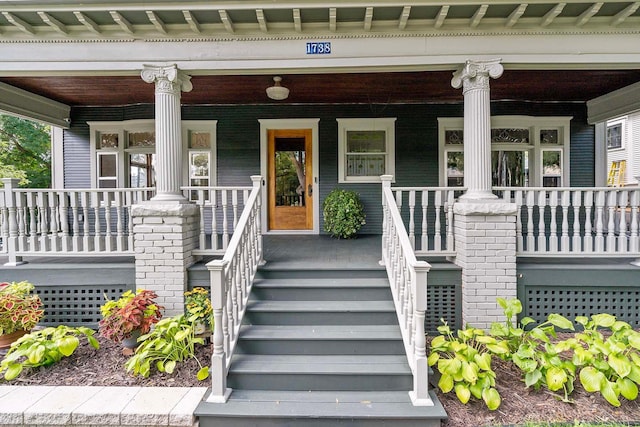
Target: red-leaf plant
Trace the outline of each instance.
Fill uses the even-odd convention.
[[[119,342],[123,340],[131,337],[134,331],[139,331],[142,336],[149,332],[152,325],[158,322],[162,317],[162,313],[163,307],[155,303],[154,299],[158,297],[154,291],[140,289],[135,294],[131,291],[127,291],[117,300],[109,300],[105,297],[107,301],[101,307],[101,311],[103,318],[99,323],[99,329],[102,336],[115,342]]]
[[[0,335],[6,335],[21,330],[30,331],[41,319],[44,315],[44,311],[42,307],[42,302],[36,294],[32,294],[34,287],[31,283],[24,281],[10,283],[4,282],[0,284]]]

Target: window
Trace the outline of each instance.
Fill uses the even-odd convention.
[[[155,136],[155,125],[153,120],[132,120],[119,122],[90,122],[92,158],[91,166],[92,186],[99,188],[119,188],[124,187],[137,188],[154,187],[156,175]],[[185,170],[184,185],[197,186],[210,186],[214,175],[215,143],[215,121],[182,121]]]
[[[607,124],[606,133],[607,149],[611,150],[614,149],[622,149],[624,146],[624,119],[620,119],[613,121],[609,121]]]
[[[568,160],[570,117],[492,116],[491,140],[492,186],[535,186],[556,187],[568,185]],[[439,185],[454,186],[464,186],[464,147],[463,118],[439,118],[440,169],[442,173]]]
[[[395,118],[377,118],[375,119],[337,119],[338,125],[338,147],[339,159],[338,164],[339,182],[380,182],[380,175],[390,174],[395,175]]]

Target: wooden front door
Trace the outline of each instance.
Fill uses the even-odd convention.
[[[312,161],[312,129],[279,130],[271,129],[268,133],[268,222],[269,230],[313,230]]]

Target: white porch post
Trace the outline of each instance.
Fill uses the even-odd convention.
[[[489,82],[490,78],[497,78],[502,75],[503,69],[499,59],[487,61],[467,61],[463,67],[454,73],[451,83],[455,89],[463,87],[464,101],[464,159],[465,163],[464,184],[468,191],[460,199],[478,200],[483,199],[495,199],[496,197],[491,190],[491,148],[490,93]]]
[[[141,73],[142,79],[148,83],[155,83],[155,119],[156,141],[156,194],[151,200],[164,201],[185,201],[180,189],[182,181],[182,142],[181,119],[181,105],[180,100],[182,91],[188,92],[192,90],[192,85],[190,81],[190,77],[179,70],[176,65],[163,67],[146,66]]]
[[[490,99],[489,80],[502,76],[503,68],[499,60],[485,61],[467,61],[463,67],[454,74],[451,85],[456,88],[463,87],[464,101],[464,153],[465,171],[464,178],[467,191],[454,206],[456,264],[462,267],[462,323],[489,330],[492,322],[501,320],[503,316],[496,297],[515,298],[517,293],[516,266],[516,205],[499,199],[492,192]]]
[[[136,287],[155,291],[158,295],[158,303],[165,307],[165,316],[172,316],[184,312],[184,293],[187,289],[187,268],[198,260],[193,252],[197,245],[199,232],[200,216],[198,206],[189,202],[182,194],[180,189],[182,181],[182,140],[180,102],[181,91],[190,91],[192,87],[189,76],[185,75],[174,65],[165,67],[146,66],[141,73],[142,79],[148,83],[155,83],[156,162],[156,196],[146,202],[133,206],[131,211],[133,226],[136,273]]]

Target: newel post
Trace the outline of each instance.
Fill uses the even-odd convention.
[[[390,189],[393,178],[393,175],[383,175],[379,178],[381,178],[382,186],[382,199],[383,217],[382,230],[381,249],[382,257],[378,264],[382,265],[386,265],[386,255],[388,251],[388,246],[389,235],[388,231],[389,223],[387,202],[386,198],[385,189]]]
[[[430,264],[424,261],[417,261],[415,267],[415,280],[413,280],[413,286],[412,293],[415,297],[414,306],[414,323],[415,327],[414,336],[414,362],[415,366],[413,380],[413,389],[409,394],[414,406],[433,406],[433,402],[429,396],[428,387],[428,367],[426,351],[426,340],[424,324],[425,320],[425,312],[427,308],[427,275],[431,267]]]
[[[257,214],[255,217],[255,228],[257,235],[257,253],[258,257],[257,264],[261,266],[266,264],[263,255],[263,242],[262,233],[261,214],[260,210],[261,202],[261,197],[260,193],[258,193],[257,204]],[[256,191],[258,192],[261,190],[262,182],[262,175],[251,175],[252,185],[252,191]]]
[[[214,319],[213,336],[213,350],[211,362],[211,376],[212,380],[211,393],[207,399],[208,402],[217,403],[226,403],[232,390],[226,387],[227,374],[226,363],[225,340],[223,326],[223,310],[226,304],[227,299],[225,282],[225,270],[228,262],[223,260],[214,260],[206,265],[210,273],[211,285],[210,293]]]
[[[8,212],[8,233],[4,235],[9,235],[6,244],[7,246],[8,262],[3,265],[7,266],[15,266],[23,264],[22,257],[18,257],[16,254],[18,249],[18,232],[17,209],[17,203],[14,191],[19,185],[19,179],[13,178],[3,178],[2,181],[4,185],[5,206]]]

